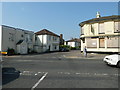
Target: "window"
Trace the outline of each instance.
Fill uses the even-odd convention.
[[[118,48],[119,46],[119,36],[114,36],[116,37],[108,37],[107,40],[107,47],[110,48]]]
[[[53,35],[53,40],[54,42],[55,38]]]
[[[55,36],[53,36],[53,41],[56,41],[57,39],[57,37]]]
[[[55,42],[57,39],[57,37],[55,37]]]
[[[100,48],[104,48],[105,47],[105,43],[104,38],[99,38],[99,46]]]
[[[20,36],[23,37],[23,35]]]
[[[91,25],[91,33],[95,34],[93,33],[95,33],[94,27],[95,26]]]
[[[51,36],[49,35],[48,37],[51,42]]]
[[[56,44],[54,48],[55,48],[56,51],[57,47]]]
[[[114,32],[120,32],[120,22],[115,22],[114,25],[115,23]]]
[[[97,38],[86,38],[87,47],[92,48],[96,48],[97,46]]]
[[[104,23],[99,23],[99,34],[104,34],[105,32],[104,27]]]

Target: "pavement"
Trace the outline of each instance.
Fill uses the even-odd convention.
[[[72,51],[70,51],[70,53],[64,57],[66,57],[66,58],[78,58],[78,59],[103,59],[106,55],[109,55],[109,54],[100,54],[100,53],[87,53],[87,57],[84,56],[84,53],[79,51],[79,50],[72,50]],[[71,53],[72,52],[72,53]]]
[[[103,59],[106,55],[109,55],[109,54],[101,54],[101,53],[87,53],[87,57],[85,57],[83,52],[80,52],[80,50],[72,50],[68,52],[62,52],[62,53],[65,53],[65,55],[62,55],[63,58],[74,58],[74,59]],[[5,57],[5,58],[14,58],[14,57],[33,57],[37,55],[43,55],[43,54],[49,55],[49,54],[61,53],[61,52],[53,52],[53,53],[43,53],[43,54],[12,55],[12,56],[7,56],[7,55],[5,56],[4,55],[2,56],[4,58]],[[66,53],[68,53],[66,54]]]

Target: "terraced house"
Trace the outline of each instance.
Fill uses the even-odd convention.
[[[116,15],[101,17],[98,11],[96,17],[96,18],[91,19],[80,23],[79,25],[81,28],[81,36],[80,34],[81,42],[81,51],[83,51],[83,49],[86,45],[88,51],[97,52],[119,52],[120,42],[120,16],[118,15]]]

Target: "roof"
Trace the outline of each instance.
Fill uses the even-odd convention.
[[[76,39],[72,39],[65,42],[80,42],[80,39],[74,38]]]
[[[60,36],[46,29],[44,29],[35,33],[37,35],[50,35],[60,37]]]
[[[23,41],[24,40],[19,40],[16,45],[18,45],[22,43]]]
[[[79,26],[81,26],[81,27],[85,24],[100,23],[100,22],[113,21],[120,21],[120,15],[111,15],[113,16],[108,16],[104,17],[96,18],[91,19],[80,23]]]
[[[22,29],[13,27],[11,26],[4,25],[0,25],[0,26],[4,27],[11,28],[15,30],[25,31],[26,32],[30,32],[35,33],[33,31],[27,30]]]

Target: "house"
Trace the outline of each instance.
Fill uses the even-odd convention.
[[[118,49],[120,46],[120,17],[119,15],[115,15],[109,16],[101,17],[99,12],[97,12],[97,17],[86,21],[80,23],[79,25],[81,28],[81,37],[80,35],[81,41],[81,51],[83,51],[83,49],[86,45],[87,48],[87,51],[94,52],[119,52],[119,49]]]
[[[70,46],[71,47],[76,48],[74,47],[80,48],[81,42],[80,44],[80,39],[75,38],[71,38],[73,39],[66,41],[66,45]]]
[[[21,51],[24,51],[24,54],[25,54],[29,53],[33,51],[34,37],[34,32],[26,30],[21,29],[8,26],[2,25],[0,27],[1,27],[0,32],[0,37],[1,35],[0,40],[0,51],[4,52],[8,52],[8,50],[13,50],[15,54],[16,54],[20,53],[18,54],[23,54],[23,52],[21,52]],[[25,51],[23,50],[26,50],[22,47],[27,47],[27,51]],[[20,51],[20,49],[22,50]]]
[[[59,50],[60,36],[46,29],[43,29],[43,30],[36,32],[35,35],[36,35],[35,38],[36,41],[34,46],[34,50],[39,53],[40,52],[53,51],[59,51]]]

